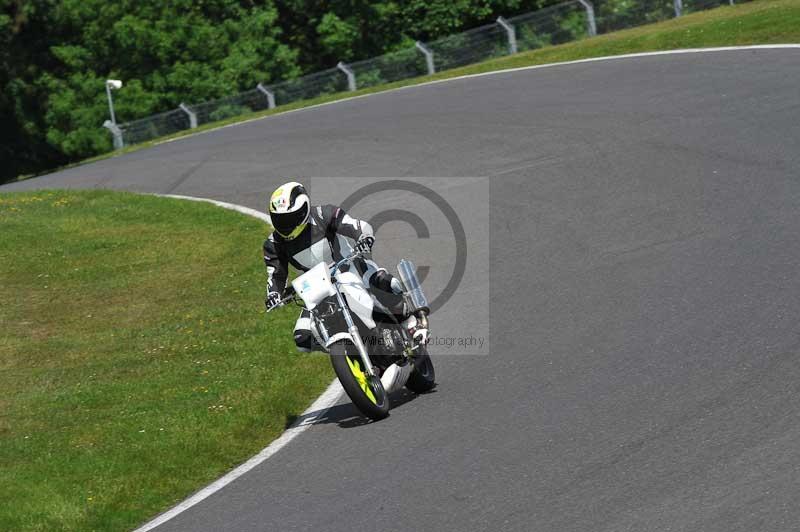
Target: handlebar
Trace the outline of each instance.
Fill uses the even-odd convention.
[[[267,308],[266,311],[268,313],[278,308],[283,306],[291,300],[293,300],[296,294],[293,286],[289,285],[284,291],[284,297],[279,302],[272,306]]]
[[[363,255],[366,252],[355,250],[351,254],[337,262],[332,266],[330,268],[330,275],[333,276],[339,269],[343,265]]]
[[[332,266],[330,266],[330,275],[334,276],[341,266],[363,255],[365,252],[356,250],[346,257],[337,262]],[[266,309],[267,314],[268,313],[284,305],[289,301],[294,299],[296,294],[293,286],[290,285],[284,290],[284,294],[289,293],[276,304]]]

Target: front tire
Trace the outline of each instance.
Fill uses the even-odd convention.
[[[405,386],[411,391],[418,394],[424,393],[432,390],[435,385],[435,371],[430,357],[425,347],[422,346],[419,348],[420,352],[414,357],[414,364],[415,368],[409,377]]]
[[[333,344],[330,348],[330,357],[334,371],[348,396],[356,407],[366,416],[373,420],[381,420],[389,415],[389,399],[379,378],[365,373],[360,355],[352,342],[346,340]]]

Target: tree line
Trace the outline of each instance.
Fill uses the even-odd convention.
[[[108,116],[105,79],[123,79],[124,89],[114,94],[117,119],[120,123],[177,107],[180,102],[200,102],[252,88],[259,82],[272,83],[331,67],[337,62],[363,59],[413,46],[414,40],[431,40],[515,14],[539,9],[552,0],[61,0],[0,0],[0,183],[26,173],[39,172],[112,149],[109,132],[100,126]]]
[[[100,126],[109,115],[104,87],[107,78],[124,80],[124,89],[114,94],[117,120],[123,122],[176,107],[181,101],[198,102],[253,88],[259,82],[269,83],[334,66],[337,61],[362,59],[407,46],[417,39],[431,39],[493,20],[498,15],[537,9],[545,0],[407,0],[403,1],[313,0],[0,0],[0,182],[21,174],[38,172],[111,149],[109,132]]]

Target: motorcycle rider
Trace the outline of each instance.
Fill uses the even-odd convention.
[[[268,210],[274,230],[262,245],[268,278],[265,304],[268,309],[280,302],[287,283],[289,264],[304,272],[321,262],[329,264],[340,260],[355,250],[364,252],[363,256],[353,262],[365,286],[369,287],[378,300],[388,307],[396,309],[402,305],[402,283],[384,269],[380,268],[371,258],[370,252],[375,240],[371,225],[364,221],[353,218],[334,205],[311,206],[309,196],[304,186],[297,182],[288,182],[275,190],[270,199]],[[311,320],[307,310],[303,310],[294,327],[294,339],[298,350],[307,352],[320,348],[311,330]],[[400,319],[409,318],[401,311],[396,311]]]

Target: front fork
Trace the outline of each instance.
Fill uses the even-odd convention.
[[[337,300],[339,305],[342,310],[343,315],[348,328],[348,331],[359,354],[367,374],[371,376],[375,376],[374,368],[362,339],[359,331],[353,320],[349,310],[337,285],[334,284]]]

